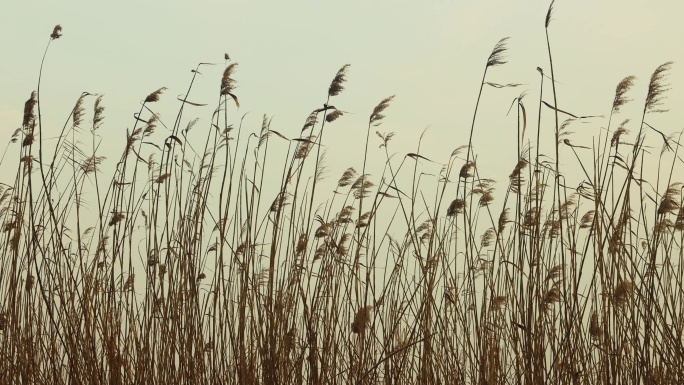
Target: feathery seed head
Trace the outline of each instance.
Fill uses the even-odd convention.
[[[123,286],[122,291],[124,291],[124,292],[132,290],[135,282],[135,274],[131,274],[133,273],[129,274]]]
[[[627,99],[625,95],[633,85],[636,78],[635,76],[628,76],[621,81],[616,88],[614,100],[612,110],[615,113],[619,112],[620,107],[630,101],[632,99]]]
[[[59,24],[55,26],[51,35],[50,36],[51,39],[54,40],[60,38],[62,35],[61,30],[62,32],[62,28]]]
[[[595,216],[595,210],[590,210],[583,215],[580,221],[580,228],[589,228],[593,225]]]
[[[506,64],[505,58],[504,56],[507,50],[507,46],[506,45],[509,38],[505,37],[498,42],[495,46],[490,55],[488,59],[486,67],[491,67]]]
[[[555,2],[555,0],[552,0],[548,9],[547,14],[545,20],[545,28],[547,28],[549,27],[553,11],[553,7]]]
[[[489,205],[494,199],[493,192],[493,188],[489,189],[482,190],[480,198],[478,203],[480,207],[485,207]]]
[[[368,180],[364,180],[363,184],[358,188],[354,190],[354,195],[355,199],[359,199],[368,197],[370,194],[370,190],[374,185],[375,184]]]
[[[635,286],[633,282],[629,281],[620,281],[617,285],[613,293],[613,298],[614,302],[617,307],[624,307],[634,294]]]
[[[627,123],[628,124],[630,120],[629,119],[625,119],[614,133],[611,139],[611,147],[615,147],[619,143],[620,139],[621,136],[627,133],[628,133],[628,131],[625,127]]]
[[[591,315],[590,322],[589,333],[592,339],[596,340],[600,339],[601,329],[599,322],[598,315],[595,310]]]
[[[550,289],[546,291],[541,301],[542,309],[546,311],[550,310],[554,303],[561,302],[562,298],[560,291],[557,285],[553,285]]]
[[[318,110],[315,110],[308,116],[302,129],[302,132],[306,130],[311,128],[317,124],[318,120]]]
[[[459,173],[459,177],[464,179],[468,178],[473,177],[473,170],[475,167],[475,163],[472,161],[470,161],[465,164],[462,167]]]
[[[548,270],[547,275],[545,279],[545,281],[554,281],[554,282],[558,281],[563,278],[563,274],[565,266],[564,264],[559,264],[552,267]]]
[[[145,100],[145,103],[157,102],[160,98],[160,95],[167,89],[166,87],[162,87],[147,96]]]
[[[78,127],[82,123],[82,119],[85,112],[85,110],[83,106],[83,102],[86,96],[90,94],[84,92],[78,99],[72,113],[73,126]]]
[[[22,146],[25,147],[32,145],[34,141],[35,137],[32,131],[26,134],[23,141],[22,142]]]
[[[449,206],[447,210],[447,217],[451,217],[459,213],[462,213],[465,206],[463,199],[458,198],[454,200],[453,200]]]
[[[316,136],[311,135],[306,138],[302,138],[299,143],[295,151],[295,159],[301,159],[306,158],[316,140]]]
[[[221,88],[220,95],[227,95],[232,93],[235,87],[236,82],[232,77],[233,73],[237,67],[238,63],[232,63],[228,65],[224,71],[221,82]]]
[[[33,275],[29,274],[26,277],[25,286],[25,290],[27,291],[31,291],[33,287],[35,282],[35,278]]]
[[[338,187],[344,187],[350,184],[357,174],[356,170],[352,167],[351,167],[346,170],[345,171],[342,176],[339,180],[338,183]]]
[[[148,119],[148,120],[143,131],[143,135],[144,137],[152,135],[157,125],[156,125],[159,119],[158,115],[154,114]],[[188,124],[188,128],[186,128],[186,134],[188,129],[196,122],[196,118]]]
[[[351,329],[353,333],[358,334],[364,334],[370,321],[370,317],[372,306],[367,306],[359,309],[355,315],[353,323],[351,325]]]
[[[389,97],[382,100],[374,109],[370,117],[369,124],[378,126],[382,120],[385,116],[381,113],[389,107],[389,103],[394,99],[394,95]]]
[[[356,189],[361,188],[366,181],[369,176],[369,174],[363,174],[356,179],[352,185],[351,189]],[[350,171],[349,169],[346,171]]]
[[[36,91],[33,91],[29,99],[25,103],[24,110],[22,127],[25,129],[32,129],[33,123],[35,121],[34,108],[37,102],[37,96]]]
[[[123,213],[114,211],[110,220],[109,225],[110,226],[116,225],[118,223],[123,219],[125,218],[125,215]]]
[[[657,211],[660,215],[680,210],[679,209],[679,205],[681,192],[682,183],[672,183],[668,188],[662,198]]]
[[[496,237],[496,231],[493,227],[489,227],[481,237],[481,247],[487,247],[491,246],[492,243]]]
[[[92,156],[85,159],[81,165],[81,168],[84,173],[85,174],[89,174],[98,171],[98,166],[107,158],[94,155],[92,155]]]
[[[347,72],[351,64],[346,64],[339,70],[330,85],[328,93],[329,96],[335,96],[341,93],[344,89],[343,85],[346,81]]]
[[[525,181],[523,171],[527,167],[528,163],[526,160],[521,158],[518,162],[509,176],[509,187],[511,191],[515,193],[519,193]]]
[[[665,80],[671,67],[674,62],[666,62],[658,67],[651,76],[645,105],[646,107],[646,112],[655,113],[668,111],[657,107],[663,104],[664,96],[663,94],[669,89],[668,84],[665,83]]]
[[[506,307],[507,300],[507,296],[496,296],[492,298],[490,308],[495,311],[501,310],[505,305]]]
[[[376,131],[377,136],[384,142],[378,147],[383,148],[381,147],[386,147],[388,143],[395,135],[395,133],[394,132],[390,132],[385,134],[381,133],[378,131]]]
[[[330,233],[331,229],[329,224],[324,223],[323,222],[315,232],[315,237],[318,238],[326,237],[331,234]]]
[[[94,104],[93,127],[94,130],[98,129],[100,125],[104,118],[103,114],[105,109],[105,108],[102,104],[102,95],[99,95],[96,99]]]
[[[522,227],[525,228],[530,228],[539,224],[539,208],[537,207],[533,207],[531,208],[525,212],[523,219]]]
[[[505,228],[505,226],[509,221],[510,208],[505,208],[501,213],[498,220],[498,232],[501,233]]]
[[[336,109],[330,113],[326,115],[326,122],[330,123],[336,120],[343,115],[343,112]]]

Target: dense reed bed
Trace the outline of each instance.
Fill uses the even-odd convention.
[[[209,127],[197,127],[187,111],[194,103],[185,96],[174,122],[161,122],[154,107],[166,97],[162,88],[145,97],[116,159],[105,153],[97,133],[105,122],[105,98],[85,93],[78,99],[56,141],[47,149],[43,133],[56,127],[41,120],[41,79],[25,105],[22,126],[12,138],[21,151],[13,181],[6,175],[0,190],[1,248],[0,299],[0,377],[3,383],[30,384],[591,384],[680,384],[684,379],[684,297],[682,257],[684,237],[683,187],[673,171],[681,165],[679,133],[668,137],[648,123],[650,117],[664,112],[669,62],[653,71],[646,96],[630,93],[636,78],[629,76],[617,85],[614,100],[606,100],[607,126],[588,143],[573,144],[572,125],[590,119],[569,114],[555,88],[552,50],[551,7],[545,21],[549,62],[539,68],[539,94],[516,97],[511,113],[519,116],[510,141],[517,141],[517,158],[504,160],[510,167],[509,181],[492,181],[477,167],[476,158],[496,155],[474,153],[478,110],[474,110],[470,135],[452,139],[467,142],[449,155],[437,179],[422,178],[421,165],[436,162],[418,148],[396,153],[390,132],[375,132],[392,107],[393,96],[369,107],[368,124],[353,133],[363,149],[346,170],[330,170],[324,163],[326,134],[346,112],[333,106],[347,81],[350,66],[343,65],[295,138],[272,129],[266,115],[260,128],[242,126],[236,82],[238,65],[227,59]],[[500,40],[485,60],[478,98],[515,86],[490,83],[487,75],[507,62],[507,39]],[[629,101],[643,104],[642,114],[628,119],[619,111]],[[192,129],[206,131],[205,141],[191,145],[186,134]],[[366,162],[373,150],[385,155],[385,165]],[[59,26],[52,33],[46,56],[62,33]],[[525,103],[539,105],[539,116],[528,116]],[[662,150],[643,145],[646,139],[662,143]],[[163,141],[150,139],[161,131],[165,132]],[[189,94],[201,65],[193,71]],[[324,176],[341,175],[335,184]],[[102,172],[108,162],[114,173]]]

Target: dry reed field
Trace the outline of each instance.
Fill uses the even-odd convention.
[[[682,158],[679,132],[671,135],[655,128],[652,117],[667,113],[669,61],[642,77],[649,85],[645,96],[632,91],[637,78],[627,75],[603,107],[607,126],[575,145],[573,127],[594,118],[575,115],[560,103],[554,74],[552,2],[545,20],[547,58],[532,92],[519,94],[509,112],[517,121],[508,132],[519,156],[502,160],[511,171],[507,181],[491,181],[478,166],[477,159],[497,155],[476,152],[477,104],[468,130],[451,139],[457,144],[434,178],[425,177],[420,165],[438,163],[420,147],[396,153],[389,125],[379,127],[392,111],[393,95],[368,108],[368,125],[349,133],[363,150],[345,171],[325,166],[326,135],[347,112],[334,102],[353,78],[348,64],[341,67],[298,133],[273,130],[266,115],[260,128],[243,126],[238,89],[239,66],[226,56],[215,107],[203,128],[191,114],[196,103],[188,96],[205,64],[196,67],[174,120],[165,121],[154,111],[168,97],[163,87],[144,97],[115,159],[105,154],[98,133],[106,123],[106,98],[84,92],[59,128],[41,118],[41,88],[50,87],[50,78],[41,78],[25,104],[23,120],[10,145],[21,148],[13,174],[4,174],[0,186],[0,383],[13,384],[684,384],[684,267],[681,263],[684,239],[683,184],[676,179]],[[477,100],[519,85],[491,83],[488,76],[508,62],[508,38],[500,39],[483,63]],[[44,54],[58,48],[63,29],[56,26]],[[620,109],[628,103],[643,105],[639,116],[628,116]],[[202,143],[188,141],[189,130],[206,132]],[[367,161],[371,151],[383,155],[385,164]],[[527,105],[539,106],[538,116],[529,115]]]

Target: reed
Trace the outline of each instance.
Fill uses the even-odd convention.
[[[238,66],[226,55],[215,107],[206,127],[194,128],[198,120],[185,117],[195,103],[188,99],[201,65],[194,69],[174,122],[163,120],[154,109],[167,98],[164,87],[143,96],[131,128],[122,139],[119,157],[103,150],[98,131],[106,124],[104,97],[83,92],[69,113],[53,148],[48,148],[43,134],[52,123],[42,120],[40,89],[51,85],[42,75],[43,62],[63,32],[60,25],[50,34],[36,89],[25,102],[21,128],[11,138],[20,151],[14,176],[0,184],[0,299],[0,374],[6,383],[63,384],[221,383],[226,384],[502,384],[583,383],[678,384],[684,382],[682,330],[684,311],[684,248],[683,183],[677,180],[681,133],[667,136],[649,118],[667,111],[669,62],[657,67],[651,76],[641,116],[627,119],[620,108],[638,98],[631,89],[638,79],[628,75],[617,85],[613,100],[606,100],[607,127],[588,144],[572,135],[573,125],[594,120],[569,114],[558,99],[550,37],[553,1],[544,19],[550,75],[540,68],[539,94],[523,93],[514,100],[516,157],[510,160],[511,174],[504,183],[486,178],[478,166],[474,142],[479,105],[484,90],[517,87],[487,82],[488,71],[506,64],[507,37],[496,43],[485,64],[467,142],[448,155],[437,178],[427,178],[422,165],[439,163],[422,148],[422,135],[412,149],[395,149],[395,133],[378,131],[395,98],[390,95],[368,110],[368,125],[348,134],[358,138],[360,156],[342,170],[331,170],[325,160],[325,148],[334,145],[326,134],[346,113],[335,97],[344,91],[352,67],[345,65],[335,74],[322,103],[309,114],[300,133],[278,132],[265,115],[259,127],[244,127],[239,110]],[[525,102],[538,96],[537,130],[529,129]],[[199,144],[187,138],[192,129],[208,132]],[[658,154],[644,144],[647,138],[663,144]],[[368,161],[372,151],[385,157],[381,165]],[[324,179],[332,171],[342,174],[335,184]],[[541,140],[542,132],[554,132],[553,139]],[[115,172],[102,171],[110,163]],[[572,187],[567,180],[582,180]]]

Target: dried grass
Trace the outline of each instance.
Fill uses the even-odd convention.
[[[470,140],[447,157],[447,164],[434,166],[438,157],[418,148],[402,149],[403,157],[392,158],[395,132],[380,133],[368,147],[370,129],[383,122],[393,96],[380,101],[369,116],[363,159],[344,158],[351,164],[337,181],[324,182],[324,127],[345,114],[326,102],[344,91],[349,65],[342,66],[328,88],[325,104],[307,117],[300,137],[292,140],[272,129],[267,115],[258,127],[243,127],[227,97],[234,99],[236,63],[223,71],[218,104],[205,138],[198,142],[187,133],[198,121],[192,116],[170,124],[152,110],[165,88],[151,92],[120,145],[121,156],[113,162],[101,155],[96,131],[105,124],[102,96],[95,99],[90,133],[84,131],[86,93],[81,95],[58,142],[50,151],[42,141],[38,91],[25,102],[21,128],[11,137],[18,155],[16,178],[0,185],[1,260],[0,289],[0,372],[7,383],[82,383],[369,384],[378,382],[436,384],[649,383],[678,384],[684,381],[681,331],[684,271],[679,264],[684,226],[677,136],[663,135],[670,151],[657,155],[658,173],[648,172],[643,129],[631,144],[626,120],[599,135],[594,151],[574,151],[581,146],[561,147],[582,118],[554,126],[556,136],[537,141],[536,155],[522,144],[512,158],[500,160],[514,166],[505,189],[495,195],[494,182],[480,174],[473,149],[476,109],[470,139],[454,134],[454,140]],[[644,108],[647,113],[662,112],[670,63],[664,63],[652,75]],[[628,75],[618,85],[608,113],[624,113],[635,78]],[[500,40],[488,58],[485,71],[506,64],[507,39]],[[424,178],[428,166],[442,170],[434,179]],[[562,163],[547,154],[570,154]],[[385,161],[369,161],[372,150]],[[61,37],[61,27],[54,30],[50,41]],[[549,28],[553,1],[544,20]],[[570,186],[576,174],[582,176],[578,186]],[[172,135],[159,135],[167,124]]]

